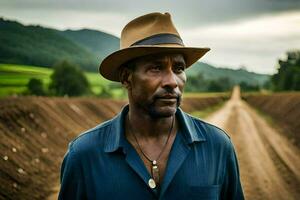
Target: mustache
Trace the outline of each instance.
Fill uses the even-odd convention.
[[[173,99],[177,98],[175,99],[180,100],[181,98],[181,93],[177,92],[173,90],[174,91],[168,91],[165,90],[157,92],[157,94],[155,94],[153,98],[156,99],[162,99],[160,98],[169,99]]]

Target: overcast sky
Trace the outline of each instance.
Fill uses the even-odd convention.
[[[9,19],[14,19],[26,24],[37,24],[62,30],[70,28],[72,29],[89,28],[100,30],[119,36],[123,27],[127,22],[136,17],[151,12],[170,12],[177,28],[187,46],[210,47],[211,51],[202,59],[202,61],[221,67],[235,68],[246,67],[247,70],[262,73],[266,73],[271,74],[276,72],[276,65],[278,58],[283,57],[286,51],[293,49],[300,49],[300,0],[212,0],[208,1],[202,0],[130,0],[123,1],[109,0],[0,0],[0,16]]]

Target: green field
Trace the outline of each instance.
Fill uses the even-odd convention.
[[[46,90],[48,88],[50,81],[50,76],[53,71],[52,69],[40,67],[23,65],[5,64],[0,64],[0,95],[1,97],[21,94],[25,92],[28,83],[31,78],[36,78],[42,80]],[[102,89],[113,83],[101,77],[98,73],[84,72],[90,84],[92,92],[96,95],[101,93]],[[116,86],[112,92],[113,96],[117,97],[121,95],[122,91],[121,87]]]
[[[202,110],[198,110],[190,113],[190,114],[199,118],[202,119],[206,118],[208,116],[214,112],[220,109],[224,104],[224,102],[220,102],[222,103],[219,103],[215,105]]]
[[[184,92],[183,97],[190,98],[195,98],[208,97],[212,97],[221,96],[229,98],[231,94],[231,92],[200,92],[202,93],[198,92],[199,93],[191,92]]]

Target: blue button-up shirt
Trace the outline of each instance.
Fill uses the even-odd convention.
[[[59,195],[59,199],[70,199],[74,200],[95,199],[139,199],[143,200],[154,199],[215,199],[228,199],[237,200],[244,199],[242,188],[240,182],[238,165],[234,149],[230,139],[224,131],[212,125],[188,115],[178,108],[176,113],[180,126],[178,131],[169,156],[165,173],[160,188],[153,189],[147,184],[151,177],[138,154],[130,143],[126,139],[124,133],[124,121],[129,109],[127,105],[116,117],[82,134],[70,143],[68,152],[65,156],[61,169],[61,187]]]

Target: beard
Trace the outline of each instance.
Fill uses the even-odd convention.
[[[163,118],[167,118],[173,116],[176,112],[182,101],[182,92],[177,87],[176,89],[172,88],[164,87],[166,88],[161,88],[155,92],[155,93],[150,96],[149,94],[141,92],[143,90],[139,90],[132,92],[132,90],[129,94],[129,98],[130,104],[131,104],[138,110],[139,110],[153,119]]]
[[[161,97],[159,96],[154,96],[152,101],[151,101],[145,105],[151,118],[167,118],[173,116],[176,112],[177,108],[181,105],[181,101],[182,101],[181,95],[176,95],[176,104],[171,106],[172,105],[161,107],[163,106],[158,106],[159,103],[158,102]]]

